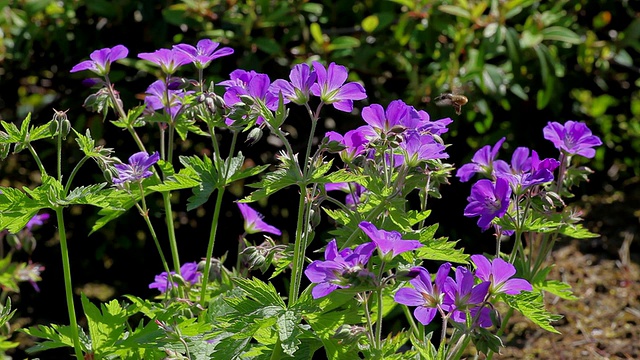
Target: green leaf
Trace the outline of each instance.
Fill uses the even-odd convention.
[[[325,41],[322,32],[320,25],[315,22],[310,24],[309,29],[312,36],[315,42],[319,45],[323,45]]]
[[[424,246],[416,250],[416,256],[421,259],[455,262],[456,263],[467,264],[469,256],[464,253],[464,249],[457,249],[455,248],[457,241],[451,241],[444,237],[434,239],[435,233],[439,225],[435,224],[428,227],[421,229],[418,234],[419,238],[418,239]]]
[[[471,13],[466,9],[457,6],[449,5],[441,5],[437,8],[442,12],[466,19],[470,19],[471,17]]]
[[[577,45],[582,43],[583,41],[580,36],[571,30],[567,28],[559,26],[551,26],[541,30],[541,33],[544,39],[544,40],[548,40],[559,41],[571,44]]]
[[[257,183],[248,185],[249,187],[260,188],[240,201],[247,203],[257,201],[270,195],[288,186],[298,183],[298,181],[302,180],[301,176],[294,167],[294,169],[288,168],[290,169],[279,169],[265,175],[261,181]]]
[[[348,36],[341,36],[333,39],[327,47],[327,51],[331,51],[356,48],[360,46],[360,40],[354,37]]]
[[[64,347],[73,347],[72,332],[70,326],[60,326],[54,324],[50,326],[45,326],[41,325],[36,327],[32,327],[27,329],[23,329],[19,330],[29,335],[40,338],[47,340],[37,344],[25,350],[29,354],[33,354],[42,351]]]
[[[288,310],[278,317],[277,322],[278,336],[280,340],[283,351],[290,356],[294,356],[294,354],[298,349],[301,342],[299,338],[301,331],[298,325],[302,319],[292,311]]]
[[[543,299],[539,292],[523,292],[518,295],[505,295],[503,297],[508,305],[522,313],[526,317],[537,325],[546,330],[553,333],[560,333],[551,324],[552,322],[560,320],[562,316],[549,313],[545,308]]]
[[[379,24],[379,20],[378,16],[376,14],[368,16],[366,18],[362,20],[361,25],[363,30],[368,33],[372,33],[378,26]]]
[[[263,306],[278,306],[282,308],[286,308],[286,305],[279,294],[277,292],[273,284],[269,283],[267,284],[256,278],[251,279],[235,278],[234,283],[245,291],[248,296]]]

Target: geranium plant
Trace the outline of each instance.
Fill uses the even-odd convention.
[[[204,74],[212,61],[221,61],[234,51],[205,38],[196,45],[182,44],[137,56],[159,67],[163,75],[147,88],[144,103],[127,110],[108,71],[129,53],[123,45],[97,50],[71,70],[94,72],[96,91],[84,102],[87,109],[101,113],[110,123],[127,131],[140,149],[133,155],[96,145],[89,131],[72,130],[66,113],[56,112],[50,123],[33,126],[28,116],[19,127],[3,120],[0,144],[17,152],[28,149],[38,164],[43,183],[33,189],[2,188],[0,195],[0,227],[17,234],[41,209],[49,209],[56,220],[62,255],[70,325],[37,326],[24,331],[44,340],[30,349],[33,353],[59,347],[72,347],[77,358],[311,359],[316,352],[332,358],[460,359],[470,343],[489,357],[500,350],[502,333],[511,314],[516,310],[546,330],[555,331],[551,323],[559,317],[544,310],[544,291],[572,299],[569,285],[546,279],[550,269],[544,261],[559,236],[591,237],[563,202],[574,185],[588,177],[589,168],[576,166],[578,157],[591,158],[600,142],[582,122],[549,123],[543,134],[561,151],[558,159],[540,159],[535,150],[516,148],[510,164],[497,158],[503,141],[480,149],[471,162],[456,170],[461,181],[470,181],[477,173],[485,177],[472,186],[464,216],[478,217],[479,231],[494,231],[497,245],[494,254],[467,254],[450,239],[436,236],[437,224],[429,224],[429,198],[440,197],[439,187],[449,185],[454,166],[449,163],[445,139],[450,118],[432,120],[428,113],[396,99],[386,106],[375,103],[362,108],[363,125],[344,134],[330,132],[314,147],[315,129],[327,106],[350,113],[367,94],[361,83],[349,81],[349,70],[342,65],[316,62],[294,65],[289,78],[272,81],[267,75],[238,68],[219,84],[208,84]],[[80,329],[75,313],[64,214],[69,205],[92,205],[100,209],[93,231],[123,216],[142,215],[165,269],[148,286],[160,292],[155,300],[129,296],[96,306],[83,295],[82,305],[89,327]],[[190,211],[204,205],[214,208],[204,260],[182,263],[175,233],[171,192],[190,188],[194,194],[181,206]],[[238,200],[238,210],[244,221],[235,265],[213,257],[224,191],[233,182],[261,174],[261,179],[247,196]],[[289,186],[299,190],[295,234],[290,245],[279,242],[281,230],[268,224],[260,213],[249,205]],[[240,136],[255,144],[266,131],[283,142],[273,171],[264,173],[270,165],[244,167],[245,159],[237,147]],[[302,106],[308,113],[311,129],[303,155],[295,152],[283,127],[292,106]],[[171,255],[165,257],[146,203],[148,197],[162,196]],[[174,156],[176,137],[202,136],[211,140],[212,156]],[[84,156],[68,176],[61,173],[62,137],[74,136]],[[105,176],[103,182],[89,186],[73,187],[74,176],[92,158]],[[34,142],[47,138],[56,138],[57,168],[48,170],[40,160]],[[323,241],[314,234],[324,212],[335,225],[329,241]],[[384,320],[399,315],[405,318],[405,330],[385,333]],[[251,275],[257,269],[286,286],[286,293],[279,293],[274,285]],[[159,143],[144,143],[140,132],[159,131]],[[191,81],[175,75],[194,64],[197,79]],[[230,149],[221,152],[219,135],[231,136]],[[268,233],[263,243],[252,243],[247,234]],[[507,237],[514,244],[511,253],[503,253],[500,245]],[[407,197],[418,194],[420,207],[410,208]],[[146,320],[132,324],[130,317],[142,314]],[[336,199],[334,190],[349,193]],[[332,159],[339,156],[343,165],[338,167]],[[129,159],[123,163],[115,154]],[[433,278],[428,269],[437,269]]]

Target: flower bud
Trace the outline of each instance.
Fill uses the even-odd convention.
[[[212,258],[210,264],[208,280],[210,282],[217,281],[222,279],[222,263],[217,259]],[[204,273],[206,263],[204,259],[198,263],[197,271]]]
[[[501,316],[497,309],[493,308],[495,309],[491,309],[490,313],[490,317],[492,324],[497,328],[495,329],[500,329],[501,327],[502,321]]]
[[[25,235],[21,240],[22,247],[27,254],[31,255],[35,249],[37,243],[35,237],[30,234]]]
[[[57,132],[59,128],[59,126],[58,122],[59,121],[53,120],[49,122],[48,129],[51,135],[54,136]]]
[[[407,281],[411,280],[415,278],[419,275],[420,271],[417,267],[413,267],[413,268],[406,270],[398,270],[396,274],[397,279],[400,281]]]
[[[69,120],[65,118],[66,119],[63,119],[60,125],[60,129],[62,138],[66,140],[66,138],[69,133],[71,129],[71,125]]]
[[[251,96],[247,95],[239,95],[239,97],[242,101],[245,104],[249,106],[254,105],[255,103],[254,99]]]
[[[338,339],[340,344],[351,344],[357,342],[360,338],[360,337],[366,333],[366,328],[361,326],[351,325],[344,324],[339,327],[338,328],[333,336],[334,339]]]
[[[249,133],[245,142],[252,146],[253,145],[259,141],[262,137],[263,136],[263,132],[261,128],[257,127],[252,129]]]
[[[20,240],[16,234],[7,234],[6,239],[7,243],[12,247],[20,251],[22,244]]]
[[[316,228],[321,222],[321,212],[317,209],[311,209],[310,212],[310,224],[312,228]]]

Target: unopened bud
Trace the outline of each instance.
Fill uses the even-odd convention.
[[[29,234],[28,234],[21,239],[22,247],[27,254],[31,255],[35,249],[37,243],[35,237]]]
[[[48,129],[51,135],[53,136],[57,133],[59,126],[58,121],[54,120],[53,120],[49,122]]]
[[[71,125],[69,120],[65,118],[61,123],[60,126],[61,135],[63,139],[67,139],[66,138],[69,133],[71,129]]]
[[[221,279],[222,269],[222,263],[217,259],[212,258],[210,264],[208,280],[210,282],[216,281]],[[207,261],[203,260],[198,263],[197,271],[204,273],[205,269],[206,262]]]
[[[332,336],[334,339],[338,339],[339,343],[344,344],[349,344],[357,342],[360,338],[362,336],[366,333],[366,329],[361,326],[343,324],[336,331],[336,333]]]
[[[496,310],[495,308],[490,311],[490,318],[493,325],[498,329],[500,329],[502,321],[501,316],[497,309]]]
[[[21,249],[22,244],[20,240],[16,234],[8,234],[6,237],[7,242],[10,246],[19,250],[20,249]]]
[[[321,212],[317,209],[311,209],[310,212],[310,224],[312,228],[316,228],[320,223],[321,221]]]
[[[262,137],[263,136],[263,132],[261,128],[257,127],[252,129],[249,133],[245,142],[248,142],[251,146],[258,142]]]
[[[396,274],[396,276],[399,281],[407,281],[411,280],[415,278],[419,275],[420,271],[419,268],[415,267],[407,270],[398,270]]]
[[[239,95],[239,97],[243,103],[249,106],[254,105],[255,103],[254,99],[251,96],[247,95]]]

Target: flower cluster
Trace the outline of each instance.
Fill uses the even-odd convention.
[[[438,270],[433,282],[427,269],[418,266],[412,270],[418,274],[415,278],[409,281],[412,287],[405,287],[398,290],[394,298],[396,302],[409,306],[415,306],[414,315],[418,321],[424,325],[428,325],[439,311],[442,316],[449,316],[454,321],[460,323],[466,323],[468,313],[478,326],[489,328],[492,324],[488,303],[491,297],[501,294],[516,295],[523,291],[532,291],[532,285],[524,279],[512,278],[517,273],[514,266],[499,258],[489,261],[484,255],[473,255],[472,260],[476,268],[475,273],[463,267],[457,267],[453,278],[449,276],[451,263],[443,263]]]
[[[507,212],[511,203],[516,202],[528,191],[532,194],[537,193],[536,187],[551,183],[555,180],[554,173],[567,159],[566,155],[581,155],[587,157],[593,157],[595,153],[594,147],[601,144],[600,139],[591,133],[584,123],[569,121],[564,125],[552,121],[543,129],[544,137],[552,142],[562,153],[559,160],[551,158],[541,159],[537,152],[524,147],[518,147],[513,153],[510,163],[497,159],[498,152],[506,138],[500,139],[493,147],[487,145],[476,152],[471,163],[461,166],[455,175],[463,182],[469,181],[475,174],[479,173],[492,180],[483,179],[476,182],[471,189],[471,194],[468,198],[469,203],[465,209],[464,216],[473,217],[479,216],[478,225],[483,230],[488,229],[494,219],[503,217]],[[559,175],[560,182],[567,168],[561,168]]]
[[[443,159],[448,158],[445,147],[437,138],[448,130],[446,126],[453,121],[448,118],[432,121],[425,111],[419,111],[400,100],[394,100],[385,108],[381,105],[375,103],[362,109],[362,118],[368,124],[347,132],[343,135],[335,132],[329,132],[325,135],[327,144],[337,143],[341,146],[340,153],[341,159],[347,163],[353,163],[358,156],[373,157],[373,149],[393,152],[393,156],[387,156],[386,160],[396,167],[405,164],[409,167],[415,167],[426,160]]]
[[[159,155],[156,151],[150,156],[145,152],[139,152],[130,156],[127,164],[116,164],[115,167],[117,171],[117,177],[112,178],[113,184],[120,185],[129,182],[133,182],[140,181],[153,175],[153,173],[150,169],[159,159]]]

